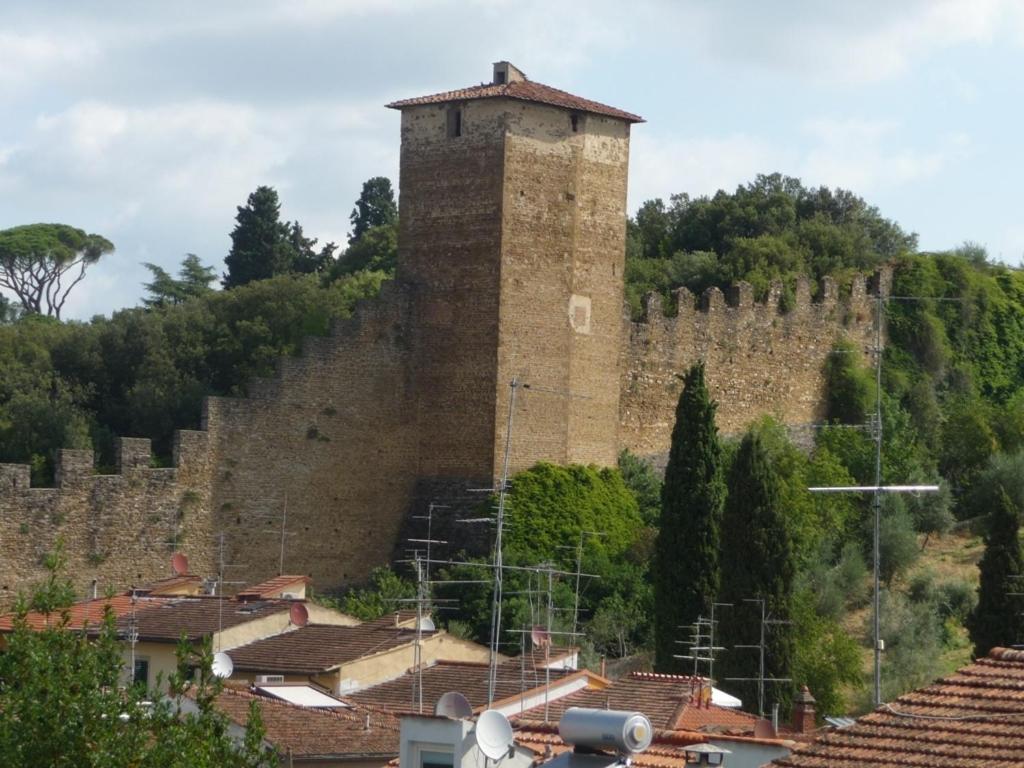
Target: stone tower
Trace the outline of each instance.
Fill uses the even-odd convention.
[[[513,472],[538,462],[615,464],[619,415],[619,365],[623,331],[623,280],[629,135],[639,117],[529,80],[508,61],[494,64],[490,83],[389,104],[401,111],[400,252],[397,284],[409,296],[412,321],[408,339],[416,359],[411,368],[419,441],[419,477],[488,480],[501,473],[511,379],[516,376],[529,387],[518,390],[511,450]]]

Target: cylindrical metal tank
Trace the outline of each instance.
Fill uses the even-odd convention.
[[[564,713],[559,723],[559,733],[563,741],[569,744],[598,749],[612,749],[620,753],[634,753],[643,751],[650,745],[653,735],[653,729],[647,717],[638,712],[592,709],[572,707]]]

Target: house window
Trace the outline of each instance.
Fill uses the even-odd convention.
[[[571,128],[572,132],[576,133],[579,129],[579,116],[575,114],[570,115]]]
[[[419,752],[418,768],[454,768],[454,757],[452,752],[437,751],[421,749]]]
[[[462,112],[461,108],[450,108],[447,114],[447,135],[451,138],[462,136]]]
[[[133,677],[133,685],[137,685],[148,688],[149,670],[149,660],[136,658],[134,662]]]

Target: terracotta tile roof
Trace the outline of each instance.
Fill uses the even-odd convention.
[[[614,682],[603,690],[583,689],[549,704],[549,719],[556,720],[570,707],[628,710],[640,711],[647,716],[655,729],[698,731],[752,736],[758,719],[753,715],[708,703],[701,703],[699,695],[695,693],[695,677],[635,672]],[[538,709],[525,712],[524,719],[536,715]]]
[[[69,629],[80,630],[86,627],[96,627],[102,620],[106,606],[110,606],[115,618],[130,614],[132,603],[131,597],[125,594],[77,602],[68,609]],[[48,626],[53,626],[60,622],[62,617],[60,613],[45,614],[31,611],[26,617],[28,625],[31,629],[40,630]],[[162,598],[138,597],[136,607],[137,611],[175,600],[173,598]],[[0,633],[10,632],[13,628],[15,613],[0,615]]]
[[[319,625],[314,624],[232,649],[230,653],[236,670],[257,672],[313,674],[332,669],[350,661],[414,642],[416,633],[412,630],[368,623],[351,626]],[[426,637],[432,633],[423,633]]]
[[[489,98],[506,98],[551,105],[575,111],[596,114],[624,120],[633,123],[645,122],[640,116],[598,102],[592,101],[540,83],[528,80],[499,84],[488,83],[430,95],[391,102],[387,107],[397,109],[414,106]]]
[[[288,612],[291,601],[266,601],[251,603],[241,603],[229,598],[203,596],[183,598],[163,598],[142,608],[142,599],[136,613],[136,625],[140,641],[175,642],[184,634],[187,639],[194,640],[213,634],[222,628],[226,629],[280,612]],[[118,629],[128,629],[131,616],[124,612],[118,619]]]
[[[396,718],[386,714],[374,713],[359,709],[327,710],[305,708],[274,699],[258,696],[246,690],[226,686],[216,700],[216,706],[235,722],[244,726],[248,718],[250,702],[259,701],[267,740],[277,747],[282,756],[287,756],[289,749],[294,757],[308,760],[371,757],[385,762],[399,754],[399,724]]]
[[[868,768],[874,766],[948,766],[958,768],[988,768],[992,766],[1024,766],[1024,651],[995,648],[988,655],[929,686],[911,692],[857,720],[853,725],[829,732],[810,744],[797,749],[789,756],[775,761],[772,765],[796,768]]]
[[[240,603],[234,599],[205,596],[158,596],[140,595],[136,597],[135,618],[140,640],[177,642],[183,633],[191,641],[216,632],[220,628],[229,628],[282,611],[288,611],[292,601],[267,601]],[[126,593],[97,599],[80,601],[69,608],[69,628],[74,629],[98,625],[102,619],[105,606],[109,605],[114,613],[118,630],[128,630],[132,608],[132,597]],[[30,628],[41,629],[60,620],[60,614],[46,615],[34,612],[27,615]],[[14,613],[0,615],[0,633],[9,632],[13,627]]]
[[[422,670],[424,710],[432,713],[436,702],[445,692],[456,691],[463,694],[475,710],[485,708],[487,704],[489,683],[489,664],[482,662],[439,661]],[[398,678],[345,695],[348,700],[368,706],[394,712],[412,712],[418,676],[410,672]],[[499,665],[495,689],[495,700],[517,697],[523,692],[545,686],[545,672],[528,666],[524,676],[518,659],[511,659]],[[577,673],[570,670],[551,669],[550,680],[557,681]]]
[[[305,587],[313,581],[310,577],[301,575],[281,575],[256,585],[246,587],[237,594],[237,599],[246,600],[272,598],[278,598],[290,586],[301,584]]]

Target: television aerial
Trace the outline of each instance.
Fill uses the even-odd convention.
[[[171,567],[172,571],[175,576],[183,576],[188,574],[189,570],[189,564],[187,556],[179,552],[175,552],[171,558]]]
[[[289,608],[289,614],[290,622],[297,627],[305,627],[308,623],[308,610],[304,604],[296,602]]]
[[[487,710],[478,717],[475,734],[477,744],[481,752],[488,758],[492,760],[498,760],[508,755],[514,744],[513,731],[506,716],[497,710]]]
[[[460,693],[452,691],[444,694],[440,697],[435,705],[434,712],[435,716],[441,716],[457,720],[466,719],[472,715],[472,708],[465,696]]]
[[[212,671],[215,676],[219,678],[227,678],[231,676],[234,668],[232,658],[225,652],[216,652],[214,656],[212,664]]]

